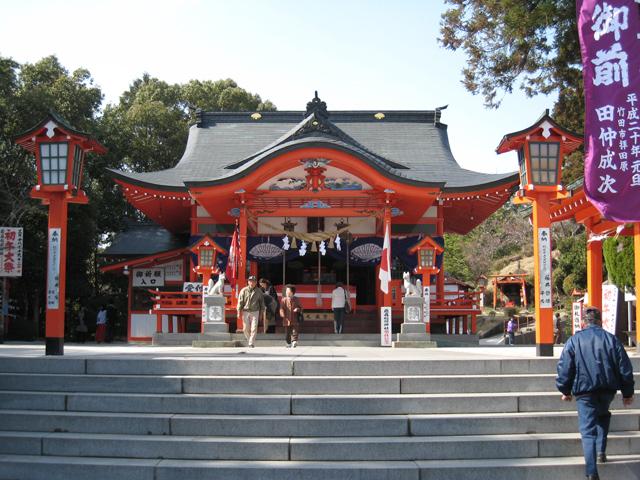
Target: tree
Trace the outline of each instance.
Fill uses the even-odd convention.
[[[559,257],[553,271],[553,279],[555,287],[558,291],[564,292],[565,295],[570,295],[574,289],[583,290],[586,288],[587,277],[586,264],[586,235],[584,231],[577,235],[560,238],[556,241],[556,247],[560,253]]]
[[[498,108],[505,94],[511,93],[514,88],[520,88],[529,96],[556,93],[558,97],[553,110],[553,116],[564,127],[577,132],[583,131],[584,103],[580,47],[576,21],[575,0],[445,0],[451,7],[442,14],[440,43],[445,47],[454,51],[461,50],[467,55],[467,66],[462,70],[464,87],[474,94],[481,94],[487,107]],[[564,183],[569,184],[582,176],[583,156],[580,151],[565,159]]]
[[[473,275],[464,255],[464,237],[456,234],[445,234],[445,244],[444,265],[444,269],[448,274],[457,279],[466,282],[475,282],[476,278],[473,278]]]
[[[32,156],[14,144],[13,139],[19,134],[43,119],[50,110],[55,110],[80,130],[95,133],[95,121],[102,99],[100,88],[95,87],[88,71],[80,68],[70,74],[53,55],[32,64],[20,65],[9,58],[0,58],[0,224],[8,226],[23,226],[24,232],[23,277],[12,280],[12,291],[19,295],[17,299],[22,313],[35,321],[27,335],[35,335],[43,317],[41,309],[45,282],[46,248],[47,243],[46,228],[47,210],[38,202],[29,198],[29,191],[35,183],[35,163]],[[81,235],[69,235],[68,250],[74,254],[68,256],[67,266],[68,294],[70,298],[78,297],[88,283],[87,271],[88,253],[91,249],[95,224],[88,209],[70,209],[73,225],[82,226],[83,230]]]
[[[633,237],[629,236],[614,238],[609,238],[603,241],[603,253],[606,267],[610,281],[621,289],[629,288],[633,290],[635,285],[634,264],[634,252]]]

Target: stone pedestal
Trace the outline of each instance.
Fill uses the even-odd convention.
[[[415,296],[407,296],[403,298],[404,310],[404,321],[401,327],[401,331],[392,345],[395,348],[432,348],[437,347],[437,343],[430,341],[430,336],[426,331],[426,325],[423,321],[423,297]]]
[[[230,335],[228,325],[225,321],[225,298],[221,295],[205,295],[203,298],[203,334],[213,337],[211,340],[230,341]]]

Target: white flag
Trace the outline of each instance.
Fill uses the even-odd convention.
[[[383,293],[388,294],[389,292],[389,283],[391,279],[390,264],[390,236],[389,227],[385,228],[385,233],[379,271],[380,288]]]

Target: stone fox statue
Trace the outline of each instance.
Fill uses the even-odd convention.
[[[213,279],[209,280],[207,295],[223,295],[224,283],[226,277],[224,272],[221,272],[219,275],[217,280],[215,284],[213,283]]]
[[[405,296],[422,296],[422,284],[420,280],[417,280],[416,284],[412,284],[410,276],[410,272],[403,272],[403,278],[404,282],[403,283],[405,290]]]

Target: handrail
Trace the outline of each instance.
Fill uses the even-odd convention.
[[[183,308],[201,308],[202,304],[202,293],[198,292],[184,292],[162,291],[155,289],[157,290],[147,290],[152,295],[153,303],[153,310]]]

